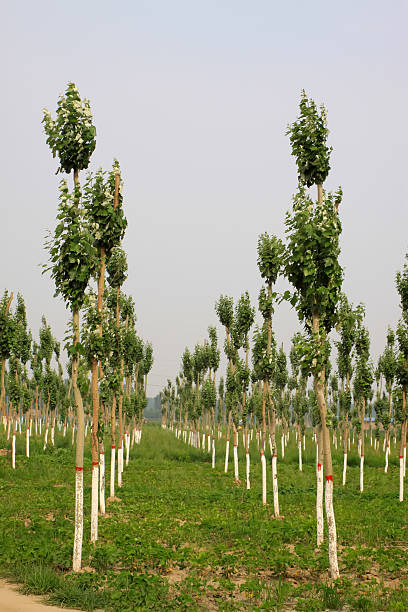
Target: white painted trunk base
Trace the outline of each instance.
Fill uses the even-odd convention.
[[[249,490],[250,490],[251,487],[250,482],[250,459],[249,450],[247,450],[246,453],[246,489]]]
[[[272,461],[272,476],[273,490],[274,510],[275,516],[278,517],[279,515],[279,504],[278,491],[277,468],[277,456],[273,454]]]
[[[262,501],[263,505],[266,505],[267,501],[267,497],[266,476],[266,459],[264,454],[262,450],[261,452],[261,457],[262,477]]]
[[[360,458],[360,492],[363,492],[364,488],[364,455],[361,455]]]
[[[122,487],[123,483],[122,479],[123,463],[123,447],[119,445],[118,452],[118,468],[117,472],[118,478],[118,487]]]
[[[17,435],[13,434],[12,439],[12,468],[15,469],[16,448],[16,436]]]
[[[215,466],[215,440],[216,439],[212,438],[212,467],[214,470]]]
[[[347,465],[347,452],[344,452],[343,470],[343,485],[344,487],[346,483]]]
[[[318,464],[317,469],[317,489],[316,504],[317,526],[317,548],[323,543],[324,533],[324,527],[323,504],[323,466],[320,464]]]
[[[238,456],[237,445],[234,444],[233,450],[234,462],[234,473],[235,481],[238,482],[239,482],[239,477],[238,460]]]
[[[332,579],[337,579],[339,576],[337,553],[337,541],[336,526],[333,505],[333,483],[332,476],[326,479],[325,500],[326,515],[328,530],[328,540],[329,558],[330,574]]]
[[[92,465],[92,473],[91,496],[91,534],[90,538],[91,542],[96,542],[98,538],[98,499],[99,477],[99,468],[98,463]]]
[[[99,456],[100,458],[100,462],[99,485],[99,492],[100,508],[100,512],[105,515],[105,455],[102,451]]]
[[[30,431],[29,427],[27,427],[26,432],[26,457],[29,458],[30,456]]]
[[[116,454],[116,450],[115,446],[111,446],[111,466],[110,487],[110,497],[114,498],[115,494],[115,470]]]
[[[302,464],[302,445],[300,440],[299,439],[298,445],[299,463],[299,471],[303,471]]]
[[[385,453],[385,465],[384,472],[387,473],[388,471],[388,460],[389,450],[389,446],[387,445]]]
[[[400,465],[399,482],[399,501],[401,502],[403,501],[404,493],[404,457],[400,455],[399,461]]]
[[[228,471],[229,452],[229,439],[227,439],[226,444],[226,450],[225,461],[224,472],[227,473]]]
[[[281,440],[281,449],[282,459],[284,458],[285,454],[285,445],[284,436],[282,433]]]
[[[82,550],[83,530],[83,472],[82,468],[76,468],[75,485],[75,519],[74,536],[73,559],[73,571],[78,573],[81,569]]]
[[[127,443],[126,452],[126,465],[127,467],[129,463],[130,445],[130,434],[126,434]]]

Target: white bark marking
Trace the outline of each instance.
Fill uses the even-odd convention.
[[[17,435],[13,434],[12,439],[12,468],[15,469],[15,465],[16,449],[16,436]]]
[[[276,517],[280,516],[279,515],[279,504],[278,491],[277,468],[277,456],[273,454],[272,461],[272,475],[273,489],[274,511]]]
[[[325,501],[326,515],[328,530],[329,558],[330,574],[332,579],[335,579],[339,578],[339,574],[337,554],[337,541],[336,526],[333,505],[333,482],[332,478],[328,479],[326,477]]]
[[[400,484],[399,489],[399,501],[401,502],[403,501],[404,493],[404,457],[400,455],[399,463],[400,461],[400,472],[399,477],[400,475],[399,484]]]
[[[99,487],[100,509],[101,513],[105,515],[105,454],[100,452],[100,470]]]
[[[112,446],[111,451],[111,466],[110,487],[110,497],[114,497],[115,495],[115,468],[116,454],[116,450],[115,446]]]
[[[267,502],[267,498],[266,477],[266,460],[263,451],[261,451],[261,456],[262,476],[262,502],[265,506]]]
[[[234,458],[234,473],[235,481],[238,482],[239,480],[238,460],[237,444],[236,446],[235,443],[233,448],[234,448],[233,452]]]
[[[299,471],[302,471],[302,445],[300,439],[298,443],[299,461]]]
[[[317,489],[316,504],[317,526],[317,548],[323,543],[324,533],[324,527],[323,504],[323,466],[320,464],[318,464],[317,469]]]
[[[77,468],[75,478],[75,520],[74,537],[73,560],[73,571],[78,573],[81,569],[82,548],[83,532],[83,470],[78,470]]]
[[[343,487],[346,483],[347,465],[347,452],[344,452],[343,472]]]
[[[92,466],[92,474],[91,497],[91,536],[90,538],[91,542],[96,542],[98,538],[98,498],[99,476],[99,469],[98,464]]]
[[[249,450],[247,450],[246,453],[246,487],[248,491],[251,487],[250,482],[250,459]]]
[[[229,452],[229,441],[227,438],[226,444],[226,448],[225,463],[224,472],[227,473],[228,471]]]

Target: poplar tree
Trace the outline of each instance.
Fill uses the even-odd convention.
[[[396,279],[396,286],[400,299],[401,317],[398,323],[396,335],[399,349],[396,367],[396,378],[401,391],[399,417],[401,425],[400,454],[399,452],[400,472],[400,485],[399,500],[403,502],[404,492],[404,482],[406,463],[407,412],[406,407],[406,397],[408,385],[408,266],[405,262],[402,271],[397,272]],[[406,258],[408,261],[408,254]]]
[[[373,368],[369,360],[369,355],[370,343],[368,331],[360,322],[356,330],[355,345],[355,350],[357,358],[357,362],[354,385],[355,393],[355,404],[357,403],[359,407],[360,437],[360,442],[359,446],[360,454],[360,492],[363,492],[364,486],[364,443],[365,423],[366,409],[374,379]]]
[[[287,130],[298,169],[299,189],[293,201],[292,212],[287,214],[286,221],[288,240],[285,264],[286,275],[295,290],[290,302],[296,307],[299,318],[304,324],[308,333],[308,338],[304,345],[304,357],[314,378],[314,385],[321,421],[326,484],[325,501],[329,540],[329,565],[332,578],[338,578],[337,544],[336,527],[333,506],[333,474],[329,432],[326,420],[327,409],[325,395],[325,368],[329,353],[327,336],[337,321],[337,307],[343,275],[338,259],[340,251],[339,238],[341,231],[338,209],[341,199],[341,189],[336,194],[324,193],[323,184],[329,172],[331,148],[326,144],[328,135],[326,111],[323,106],[319,108],[302,91],[299,118]],[[307,187],[317,186],[317,202],[307,194]]]
[[[215,305],[215,309],[219,320],[225,331],[226,337],[224,345],[224,351],[228,360],[228,366],[230,373],[229,381],[230,381],[229,390],[228,387],[228,371],[227,374],[227,378],[225,382],[225,386],[226,392],[225,401],[227,424],[226,448],[224,472],[227,473],[228,469],[230,437],[231,421],[233,405],[231,394],[231,379],[235,350],[231,341],[231,330],[234,319],[234,311],[233,298],[227,296],[221,295],[218,301]],[[236,435],[235,426],[234,424],[234,445]]]
[[[76,475],[75,488],[75,524],[73,562],[74,573],[81,569],[83,526],[83,461],[84,439],[84,414],[82,397],[78,382],[79,355],[81,348],[79,322],[79,311],[82,306],[89,280],[96,267],[96,256],[93,239],[87,223],[81,200],[82,195],[79,180],[79,172],[87,168],[96,145],[96,131],[93,125],[89,101],[85,99],[81,100],[78,90],[73,83],[69,83],[66,92],[59,97],[55,120],[48,111],[44,109],[43,122],[48,144],[54,157],[58,156],[59,160],[58,172],[73,173],[74,190],[70,193],[66,180],[61,181],[58,214],[58,223],[53,236],[45,243],[50,257],[50,265],[45,269],[50,271],[56,287],[56,295],[61,295],[72,313],[72,336],[68,348],[69,355],[72,359],[72,383],[77,413]]]
[[[361,320],[364,310],[361,304],[354,308],[352,304],[348,302],[347,297],[343,293],[340,298],[339,313],[339,319],[337,328],[341,339],[335,343],[338,351],[337,364],[338,372],[341,383],[341,390],[339,396],[340,411],[343,421],[343,441],[344,449],[343,453],[344,457],[343,462],[343,487],[346,483],[348,446],[350,433],[351,403],[351,392],[350,385],[353,372],[353,362],[352,358],[356,335],[357,324]]]

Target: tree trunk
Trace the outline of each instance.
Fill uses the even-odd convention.
[[[72,382],[75,402],[77,413],[77,430],[76,453],[76,458],[75,499],[75,521],[74,536],[73,559],[73,571],[78,573],[81,569],[83,530],[83,466],[84,444],[84,411],[81,393],[77,383],[78,377],[78,353],[75,352],[72,362]],[[74,346],[80,342],[79,327],[79,311],[74,309],[73,316],[73,332]]]
[[[336,526],[333,505],[333,482],[332,461],[330,443],[330,437],[326,422],[326,404],[324,392],[325,372],[323,367],[320,371],[315,373],[314,378],[314,386],[321,420],[324,468],[326,483],[325,499],[326,517],[328,530],[329,550],[329,560],[331,577],[335,579],[339,577],[337,554],[337,541]],[[315,309],[312,319],[313,332],[315,337],[315,341],[321,342],[319,326],[319,316]]]

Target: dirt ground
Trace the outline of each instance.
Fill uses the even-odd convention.
[[[61,612],[62,608],[45,605],[42,601],[42,597],[32,596],[21,595],[17,590],[17,585],[11,584],[4,580],[0,580],[0,612]],[[71,609],[63,608],[64,612],[79,612]]]

